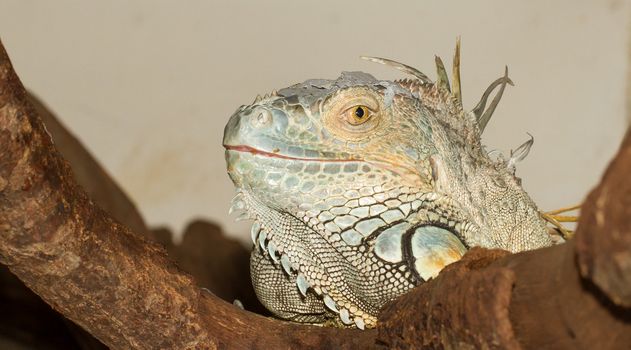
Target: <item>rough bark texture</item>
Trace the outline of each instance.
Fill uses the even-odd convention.
[[[51,136],[56,148],[71,166],[76,182],[85,189],[91,199],[118,221],[135,232],[156,240],[166,248],[170,257],[174,259],[183,270],[193,275],[199,286],[209,289],[217,296],[229,302],[239,299],[248,310],[261,314],[269,314],[256,298],[249,278],[249,251],[238,242],[225,237],[217,225],[199,220],[191,223],[184,232],[182,242],[175,246],[171,239],[172,233],[165,229],[149,230],[131,200],[92,156],[41,101],[29,93],[29,101],[35,108]],[[3,312],[0,318],[0,349],[78,349],[98,349],[105,348],[97,340],[55,311],[31,291],[4,266],[0,264],[0,308]]]
[[[627,141],[604,175],[601,185],[589,195],[577,237],[576,244],[581,275],[590,280],[614,303],[620,306],[631,307],[631,165],[631,148],[628,141],[630,133],[627,133]]]
[[[316,348],[323,344],[332,347],[365,347],[371,341],[369,337],[358,337],[361,331],[327,329],[289,324],[243,311],[200,289],[189,275],[181,271],[167,257],[162,248],[133,233],[93,203],[74,180],[71,169],[56,150],[37,115],[2,48],[0,54],[0,173],[0,261],[55,309],[84,328],[111,348],[173,349],[232,347],[288,348],[293,347]]]
[[[181,271],[167,256],[164,249],[131,231],[114,219],[120,207],[115,204],[105,212],[77,184],[70,167],[57,151],[13,70],[4,50],[0,45],[0,263],[7,265],[14,274],[55,309],[112,348],[128,349],[184,348],[365,348],[380,347],[416,349],[421,347],[444,348],[628,348],[631,343],[630,281],[631,277],[631,183],[631,134],[627,134],[620,153],[604,176],[603,182],[588,198],[575,241],[560,246],[513,255],[500,251],[473,249],[459,262],[450,266],[435,279],[413,290],[387,306],[382,312],[377,330],[363,331],[314,327],[283,322],[241,310],[202,290],[190,275]],[[199,250],[201,233],[180,247],[171,246],[158,231],[154,236],[166,243],[170,253],[189,271],[201,276],[200,264],[211,264],[217,276],[240,275],[241,281],[227,287],[223,277],[208,277],[201,283],[225,298],[252,298],[250,291],[239,294],[240,286],[250,282],[240,265],[244,255],[236,246],[213,256]],[[191,232],[209,232],[211,227],[200,223],[191,226]],[[143,231],[142,219],[120,219]],[[233,259],[238,262],[224,268]]]
[[[506,251],[474,248],[457,264],[451,265],[432,282],[419,287],[386,306],[381,312],[378,340],[381,345],[390,348],[412,348],[416,345],[438,348],[444,347],[458,349],[473,349],[495,347],[510,349],[518,349],[519,345],[515,339],[509,317],[509,306],[511,299],[511,291],[516,278],[514,272],[507,269],[486,267],[493,261],[508,254]],[[413,323],[406,320],[417,320]]]
[[[34,293],[27,288],[16,276],[9,272],[6,266],[0,265],[0,349],[7,350],[29,350],[33,349],[60,350],[80,349],[85,350],[97,350],[108,349],[80,327],[74,324],[53,310]]]

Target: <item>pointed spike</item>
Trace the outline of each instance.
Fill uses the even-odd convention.
[[[525,159],[529,153],[531,148],[534,143],[534,137],[528,133],[531,138],[521,145],[516,149],[510,153],[510,158],[508,162],[508,168],[512,168],[518,163]]]
[[[241,192],[237,192],[233,198],[232,197],[231,204],[232,204],[239,201],[243,201],[244,199],[244,194]]]
[[[516,149],[513,151],[511,151],[511,157],[516,159],[519,161],[523,160],[528,154],[531,148],[534,143],[534,137],[529,133],[527,133],[530,138],[530,139],[525,142]]]
[[[244,310],[244,307],[242,302],[238,299],[234,299],[233,301],[233,305],[234,305],[239,308],[243,310]]]
[[[238,222],[250,219],[250,214],[247,212],[242,212],[236,217],[235,221]]]
[[[416,77],[424,83],[431,84],[432,82],[425,74],[410,66],[388,59],[376,57],[364,56],[360,56],[360,58],[369,61],[389,66]]]
[[[354,319],[355,325],[356,325],[358,329],[364,330],[365,328],[365,324],[363,318],[359,317],[355,317]]]
[[[252,104],[254,104],[259,103],[262,99],[261,95],[259,93],[254,100]]]
[[[244,210],[245,208],[245,202],[241,200],[235,201],[233,199],[233,202],[230,207],[228,212],[230,216],[233,212],[240,210]]]
[[[507,84],[514,85],[512,81],[508,77],[508,68],[506,65],[505,70],[505,79],[501,85],[500,89],[488,108],[480,118],[479,123],[481,130],[484,130],[501,99],[504,91]]]
[[[500,152],[501,151],[497,149],[493,149],[487,152],[487,156],[489,156],[489,157],[495,154],[499,154]]]
[[[339,312],[334,301],[330,296],[325,294],[323,297],[323,299],[325,306],[335,313],[337,313]]]
[[[258,237],[258,240],[260,248],[264,251],[266,250],[266,244],[267,234],[265,231],[261,231]]]
[[[263,98],[263,99],[267,99],[278,96],[278,92],[275,90],[274,90],[270,92],[265,94]]]
[[[299,273],[296,280],[297,285],[300,292],[305,298],[306,296],[307,290],[310,286],[310,285],[303,274],[301,273]]]
[[[258,221],[255,221],[252,226],[251,229],[251,237],[253,244],[256,244],[258,237],[258,235],[261,229],[261,227]]]
[[[283,254],[280,259],[281,265],[284,271],[289,275],[291,275],[291,264],[287,255],[285,254]]]
[[[353,322],[350,318],[350,316],[348,310],[344,308],[341,308],[339,312],[340,318],[344,324],[348,325],[353,323]]]
[[[231,215],[234,211],[238,210],[242,210],[246,208],[246,206],[245,202],[243,198],[243,194],[240,192],[233,197],[231,201],[231,205],[229,209],[229,215]]]
[[[277,250],[274,243],[271,240],[269,243],[268,241],[267,249],[270,256],[273,261],[277,263],[278,261]]]
[[[486,105],[488,98],[494,89],[505,81],[505,77],[501,77],[492,82],[486,89],[477,105],[471,110],[471,114],[472,113],[478,118],[481,116],[486,106]]]
[[[459,36],[456,42],[456,46],[453,61],[453,73],[452,71],[453,77],[452,94],[456,99],[456,100],[462,108],[462,95],[461,91],[460,68],[460,52],[461,40]]]
[[[485,91],[478,105],[471,111],[477,119],[480,131],[483,132],[500,100],[507,84],[512,86],[514,85],[512,81],[508,76],[508,68],[506,65],[504,76],[494,81]],[[497,86],[501,87],[488,109],[485,109],[488,98]]]
[[[439,88],[445,89],[450,92],[451,92],[451,90],[448,76],[441,58],[439,56],[435,56],[435,60],[437,72],[437,80],[436,84],[437,84]]]

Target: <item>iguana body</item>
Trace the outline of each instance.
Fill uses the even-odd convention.
[[[233,206],[253,218],[252,236],[255,246],[251,256],[251,274],[256,293],[264,305],[279,317],[300,322],[331,324],[341,326],[374,327],[379,309],[387,302],[436,275],[446,265],[457,260],[472,246],[504,249],[515,252],[551,245],[552,241],[536,206],[521,187],[508,161],[490,159],[480,141],[480,135],[499,98],[483,113],[487,96],[471,113],[462,110],[459,86],[458,61],[455,61],[453,93],[441,64],[438,60],[438,81],[433,83],[417,70],[387,60],[375,59],[414,74],[417,80],[382,81],[362,72],[344,73],[336,80],[311,80],[280,90],[239,109],[225,127],[224,141],[229,174],[238,190]],[[496,82],[488,91],[501,84],[502,89],[510,80],[505,77]]]

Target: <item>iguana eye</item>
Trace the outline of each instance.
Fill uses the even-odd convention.
[[[379,92],[363,86],[358,86],[340,90],[335,93],[325,100],[321,107],[323,124],[327,129],[337,137],[349,141],[358,142],[364,139],[373,139],[376,135],[370,131],[378,129],[380,125],[388,125],[383,119],[388,117],[383,108],[383,96]]]
[[[350,124],[355,125],[359,125],[365,122],[371,118],[372,112],[369,108],[363,105],[358,105],[348,109],[344,112],[345,118]]]

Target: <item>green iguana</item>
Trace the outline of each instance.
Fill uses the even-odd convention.
[[[525,157],[533,141],[526,142],[506,160],[502,156],[491,158],[481,143],[480,137],[502,95],[505,86],[512,83],[506,74],[489,86],[478,105],[469,112],[463,110],[460,87],[459,48],[457,44],[451,86],[441,60],[436,56],[438,76],[436,83],[414,68],[389,60],[378,58],[367,59],[392,66],[411,75],[415,78],[396,81],[379,80],[363,72],[345,72],[336,80],[309,80],[256,99],[251,105],[241,106],[226,125],[223,139],[229,175],[238,190],[231,209],[243,210],[242,216],[255,219],[250,232],[255,246],[251,256],[252,283],[261,302],[278,317],[299,322],[363,328],[375,328],[378,312],[383,305],[417,285],[436,276],[443,267],[461,258],[471,246],[499,248],[515,252],[550,246],[553,242],[541,213],[515,177],[515,163]],[[486,109],[488,97],[499,86],[499,92]]]

